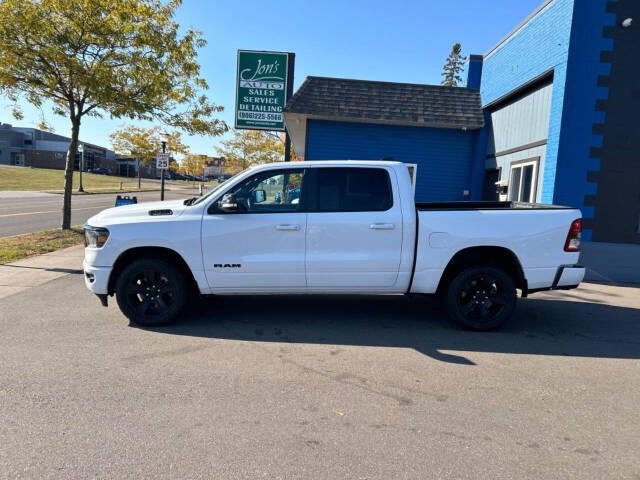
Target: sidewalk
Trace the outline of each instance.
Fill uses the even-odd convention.
[[[29,258],[5,265],[0,265],[0,299],[70,274],[82,274],[82,263],[84,255],[84,246],[78,245],[42,255]]]

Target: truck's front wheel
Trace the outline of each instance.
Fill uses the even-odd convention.
[[[508,274],[498,267],[488,265],[467,268],[455,276],[449,285],[446,294],[446,305],[449,315],[456,321],[466,328],[482,331],[495,329],[502,325],[512,315],[516,305],[517,294],[515,285],[512,279]]]
[[[144,326],[156,326],[168,324],[182,311],[186,300],[186,284],[183,274],[171,264],[158,259],[142,259],[133,262],[123,269],[116,281],[115,290],[117,302],[121,310],[133,323]]]

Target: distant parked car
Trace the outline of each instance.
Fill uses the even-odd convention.
[[[104,168],[94,168],[89,170],[88,169],[88,173],[105,175],[109,175],[110,173],[110,171],[108,169]]]

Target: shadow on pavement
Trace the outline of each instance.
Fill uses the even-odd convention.
[[[74,269],[55,267],[41,267],[18,265],[6,264],[2,264],[1,267],[27,269],[40,270],[63,273],[74,274],[82,274],[84,273],[83,269]]]
[[[248,341],[412,348],[430,357],[444,362],[473,365],[473,361],[453,352],[476,351],[485,352],[609,358],[640,358],[640,309],[618,307],[603,304],[545,298],[520,299],[514,317],[500,331],[480,333],[465,331],[450,322],[436,300],[427,297],[379,296],[315,296],[254,295],[216,297],[200,300],[175,324],[148,330],[166,334]]]

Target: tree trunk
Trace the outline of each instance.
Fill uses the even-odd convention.
[[[80,120],[76,118],[72,118],[72,133],[71,140],[67,154],[66,160],[63,202],[62,217],[62,230],[68,230],[71,226],[71,210],[72,188],[75,157],[77,150],[80,125]]]
[[[137,158],[138,176],[138,188],[140,191],[141,187],[141,163],[139,158]]]

